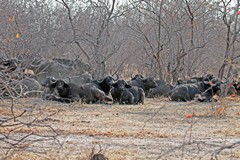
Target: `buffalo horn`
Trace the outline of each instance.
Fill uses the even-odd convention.
[[[55,77],[51,77],[50,81],[52,84],[56,82],[57,80],[56,81]]]
[[[114,82],[115,81],[119,80],[119,75],[115,73],[111,76],[114,77],[112,76],[116,75],[116,79],[113,78]]]
[[[63,81],[67,84],[71,83],[71,78],[69,77],[67,77],[68,81],[67,83],[66,80]]]

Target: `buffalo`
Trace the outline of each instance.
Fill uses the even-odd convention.
[[[91,160],[107,160],[109,158],[107,158],[102,154],[100,153],[96,153],[98,154],[94,154],[91,158]]]
[[[57,96],[50,94],[46,96],[46,99],[50,100],[54,100],[62,102],[70,103],[71,102],[78,101],[81,99],[82,101],[87,103],[94,102],[111,101],[112,99],[106,96],[104,92],[95,86],[93,85],[88,84],[80,85],[80,86],[73,83],[67,83],[61,79],[59,79],[54,82],[53,83],[53,79],[51,79],[49,86],[50,91],[52,91],[56,90],[58,95],[59,96]]]
[[[20,81],[23,88],[23,96],[26,97],[39,97],[41,95],[42,91],[42,87],[40,83],[36,80],[33,78],[26,78]]]
[[[145,78],[140,74],[136,74],[135,76],[130,79],[133,80],[134,80],[138,78],[143,78],[141,79]]]
[[[237,91],[235,87],[233,86],[235,85],[230,85],[228,88],[227,95],[237,95]]]
[[[169,98],[174,101],[189,101],[193,100],[196,96],[197,95],[202,95],[199,97],[203,97],[198,101],[211,101],[212,97],[220,90],[221,83],[217,78],[208,75],[201,81],[195,83],[187,84],[182,84],[177,86],[170,91],[170,95]]]
[[[119,79],[119,77],[116,73],[116,77],[114,80],[113,76],[111,76],[109,75],[102,79],[98,80],[94,80],[89,83],[89,84],[87,83],[86,85],[89,85],[94,86],[99,89],[103,91],[106,95],[109,95],[109,93],[111,89],[112,84]]]
[[[48,60],[50,61],[43,60],[39,61],[35,61],[31,64],[30,64],[28,68],[34,71],[37,80],[41,83],[43,83],[46,77],[51,76],[52,76],[58,79],[62,79],[62,78],[75,76],[80,75],[86,72],[90,72],[90,68],[89,65],[82,62],[78,59],[74,60],[61,59],[61,60],[56,59],[58,60]]]
[[[226,96],[233,95],[238,95],[238,90],[236,82],[233,82],[229,84],[225,82],[222,86],[221,84],[221,89],[218,93],[218,95],[223,96],[228,95]]]
[[[113,81],[119,79],[117,75],[117,79],[115,79],[111,76],[108,76],[101,80],[95,80],[85,84],[79,85],[75,84],[71,82],[68,83],[61,79],[57,80],[55,78],[51,77],[47,77],[43,84],[42,85],[48,88],[49,88],[49,93],[51,94],[46,94],[45,98],[43,99],[56,100],[62,102],[68,102],[79,101],[79,99],[87,103],[89,103],[93,102],[93,103],[105,101],[111,101],[112,99],[106,96],[109,94]]]
[[[0,65],[1,65],[7,68],[12,71],[16,70],[18,66],[18,65],[20,62],[18,59],[14,58],[7,59],[5,58],[0,58]]]
[[[231,83],[231,86],[232,86],[231,89],[232,92],[236,92],[232,94],[240,95],[240,78],[236,79],[233,80],[233,82]],[[233,88],[235,88],[233,89]],[[235,89],[235,90],[234,90]]]
[[[5,97],[3,98],[14,97],[38,97],[41,95],[42,91],[41,89],[42,89],[41,85],[35,79],[31,78],[25,78],[20,80],[12,79],[11,79],[0,84],[1,86],[1,96]]]
[[[136,86],[142,88],[144,91],[146,96],[147,96],[150,89],[150,88],[154,88],[157,87],[157,84],[153,77],[145,77],[144,79],[144,77],[140,75],[137,75],[129,81],[128,80],[128,84],[133,85],[131,86]]]
[[[122,104],[137,104],[141,103],[144,104],[145,94],[143,89],[139,87],[135,86],[133,86],[129,85],[126,81],[122,80],[119,80],[115,83],[112,84],[113,88],[111,90],[111,94],[113,98],[113,101]]]
[[[83,74],[76,76],[71,76],[67,78],[69,81],[69,82],[79,85],[91,82],[92,80],[92,75],[88,73],[83,73]]]
[[[45,90],[42,98],[46,100],[54,100],[56,101],[69,103],[74,101],[78,101],[80,99],[78,86],[75,84],[69,83],[68,85],[64,80],[60,79],[58,80],[53,77],[49,76],[50,77],[46,77],[45,81],[41,85],[47,89]]]
[[[159,85],[155,88],[151,88],[149,92],[147,97],[149,98],[158,97],[165,96],[163,97],[168,97],[170,92],[174,87],[170,84],[161,84]]]
[[[207,78],[208,79],[214,78],[213,77],[213,75],[211,74],[206,75],[204,78],[204,76],[200,77],[192,77],[189,79],[185,80],[179,79],[176,84],[176,85],[187,84],[200,82]]]
[[[236,90],[238,96],[239,94],[240,96],[240,81],[237,82],[233,84],[233,85]]]
[[[59,97],[58,93],[55,89],[54,83],[56,83],[57,79],[54,78],[56,77],[48,76],[50,77],[46,77],[45,81],[41,84],[45,89],[43,93],[42,98],[46,100],[57,100],[56,96],[57,97]]]

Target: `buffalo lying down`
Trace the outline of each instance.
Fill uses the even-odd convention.
[[[117,102],[121,104],[136,104],[140,103],[144,104],[145,94],[143,89],[139,87],[129,85],[126,81],[122,80],[118,80],[117,82],[112,85],[113,87],[111,91],[111,94],[113,98],[114,103],[115,102]]]
[[[135,86],[139,87],[143,89],[146,95],[147,96],[150,89],[153,88],[157,87],[157,84],[153,77],[148,77],[144,78],[144,77],[140,75],[137,75],[131,79],[128,83],[129,84],[133,86]]]
[[[211,76],[209,81],[209,77],[206,78],[202,81],[190,84],[184,84],[176,86],[175,88],[170,91],[170,99],[174,101],[189,101],[193,100],[196,96],[196,95],[200,95],[199,101],[210,101],[215,94],[220,90],[221,82],[216,78],[212,78]]]
[[[67,83],[63,80],[56,80],[55,78],[51,77],[47,77],[43,85],[44,86],[49,88],[49,90],[46,96],[44,96],[44,99],[53,100],[63,102],[67,102],[67,103],[75,101],[79,101],[80,99],[84,102],[88,103],[93,102],[93,103],[98,102],[107,101],[111,101],[112,99],[106,96],[106,93],[109,93],[110,87],[112,83],[113,79],[111,76],[108,76],[102,80],[98,81],[99,80],[93,81],[93,82],[80,85],[77,85],[73,83]]]
[[[150,98],[156,97],[160,97],[162,96],[167,97],[169,96],[169,92],[173,89],[173,86],[171,84],[167,84],[164,80],[155,80],[157,84],[157,87],[153,88],[150,89],[148,94],[147,97]]]
[[[97,88],[101,90],[107,95],[109,95],[109,93],[111,89],[112,84],[120,78],[118,77],[120,76],[116,75],[117,77],[115,79],[111,76],[109,75],[104,78],[100,80],[96,80],[92,81],[89,83],[86,84],[88,85],[95,86]]]

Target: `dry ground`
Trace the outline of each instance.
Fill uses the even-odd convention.
[[[166,99],[157,98],[151,99],[146,99],[145,105],[113,105],[93,104],[89,105],[76,103],[72,104],[61,104],[56,102],[44,101],[40,99],[18,99],[13,101],[9,100],[0,100],[0,156],[4,159],[42,159],[88,159],[92,153],[102,153],[111,160],[180,159],[240,159],[240,98],[224,98],[216,102],[209,103],[181,102],[170,102]],[[16,119],[10,119],[14,115]]]

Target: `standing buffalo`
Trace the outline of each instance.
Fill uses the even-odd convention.
[[[142,88],[135,86],[128,85],[126,81],[122,80],[118,80],[117,82],[112,85],[113,87],[111,91],[111,94],[113,98],[114,103],[115,102],[119,102],[121,104],[136,104],[140,103],[144,104],[145,94]]]
[[[128,83],[133,86],[136,86],[142,88],[144,91],[146,96],[147,96],[150,89],[150,88],[154,88],[157,87],[157,84],[153,77],[148,77],[144,78],[140,75],[136,75],[135,77],[131,79]]]
[[[220,89],[221,83],[218,79],[211,76],[206,76],[203,80],[195,83],[188,84],[184,84],[176,86],[175,88],[170,91],[170,99],[174,101],[190,101],[194,99],[197,94],[202,95],[200,96],[205,98],[203,98],[198,100],[203,101],[210,101],[213,95],[215,95]]]

